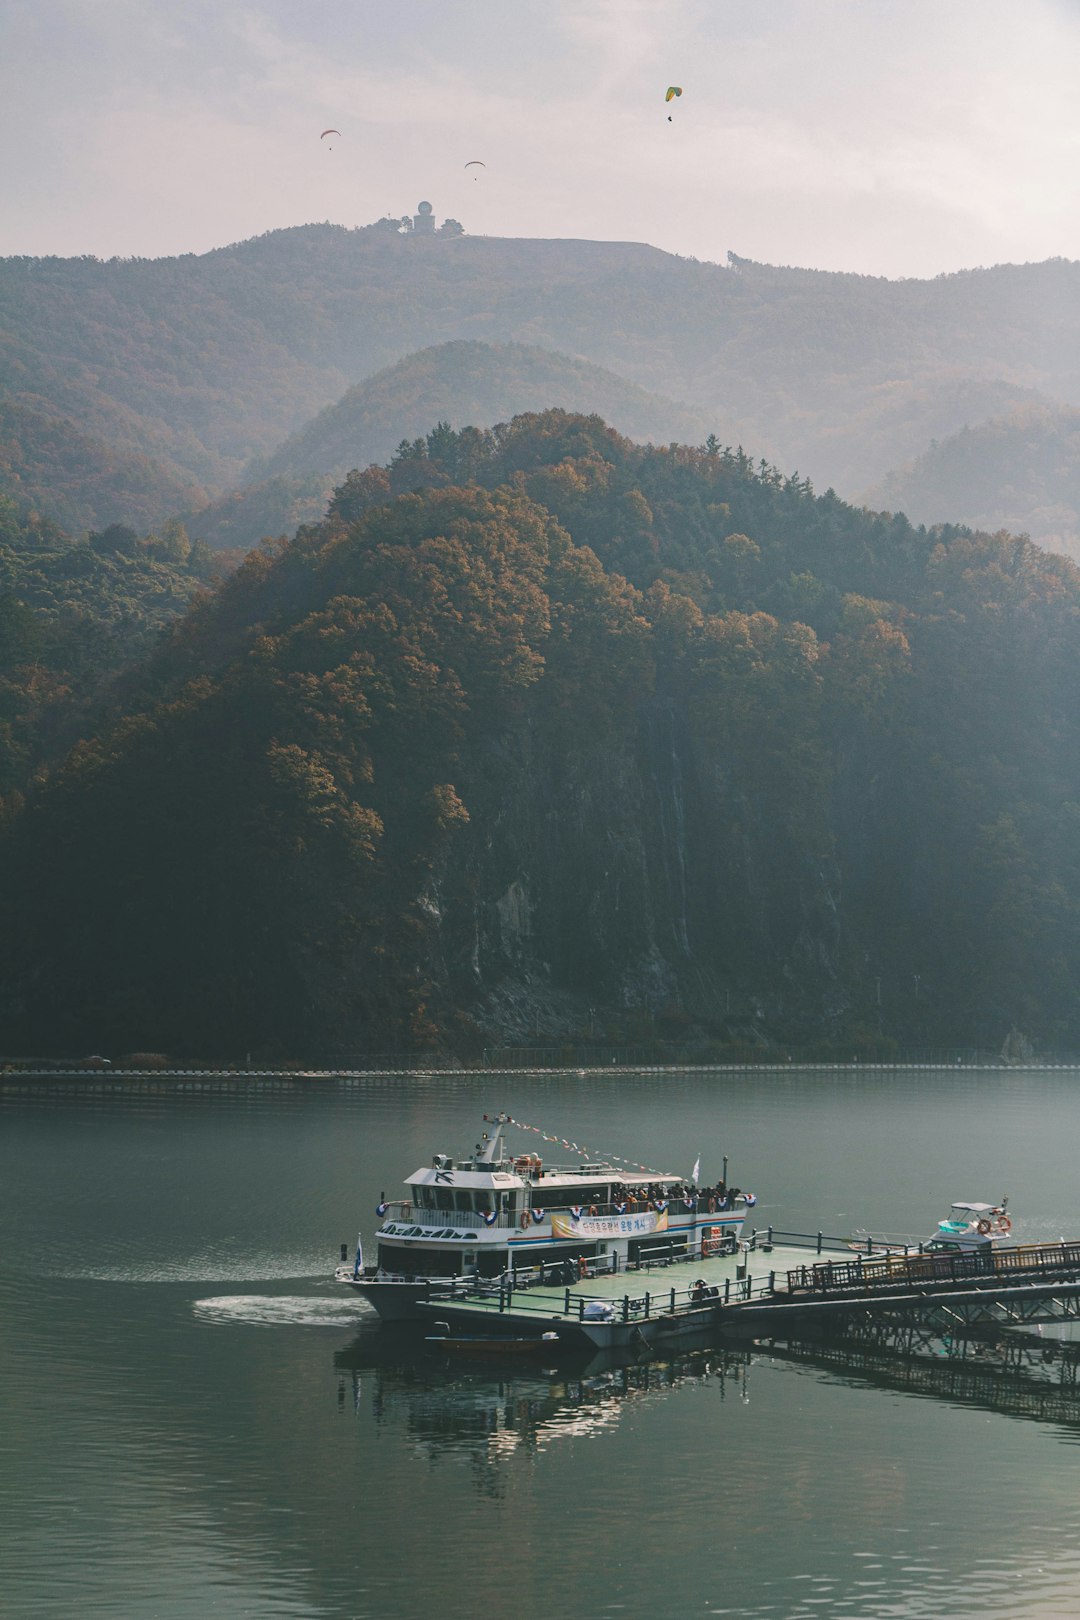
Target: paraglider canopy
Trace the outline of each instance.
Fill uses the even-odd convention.
[[[668,86],[665,96],[665,102],[669,102],[674,98],[681,97],[683,91],[681,86]]]
[[[327,136],[334,135],[340,137],[341,133],[338,129],[329,128],[323,131],[320,136],[320,140],[324,140]]]
[[[481,160],[471,160],[464,165],[465,170],[471,167],[486,167],[486,163]],[[479,176],[474,176],[474,181],[478,180]]]

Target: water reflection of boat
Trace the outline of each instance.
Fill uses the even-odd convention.
[[[512,1153],[503,1140],[507,1127],[535,1131],[506,1115],[488,1116],[472,1153],[456,1159],[441,1153],[406,1178],[407,1198],[397,1201],[379,1199],[376,1265],[365,1267],[359,1242],[354,1263],[347,1263],[345,1248],[334,1280],[361,1294],[387,1322],[421,1318],[417,1303],[437,1291],[506,1278],[513,1287],[532,1281],[560,1287],[670,1258],[694,1259],[734,1250],[754,1197],[726,1184],[726,1177],[711,1187],[698,1187],[696,1172],[689,1177],[594,1157],[577,1143],[546,1137],[578,1154],[576,1164],[551,1164],[532,1151]]]
[[[540,1451],[566,1438],[606,1433],[642,1403],[671,1398],[680,1387],[708,1380],[716,1385],[721,1399],[733,1392],[743,1398],[750,1357],[745,1349],[718,1348],[710,1338],[677,1353],[642,1360],[620,1351],[604,1351],[546,1368],[531,1361],[470,1361],[430,1354],[422,1339],[404,1332],[368,1330],[333,1358],[339,1377],[339,1404],[346,1407],[350,1392],[357,1412],[369,1410],[377,1422],[404,1426],[412,1441],[434,1454],[466,1453],[484,1467],[482,1477],[490,1483],[488,1464],[520,1450]]]

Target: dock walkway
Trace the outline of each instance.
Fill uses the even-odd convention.
[[[665,1343],[706,1328],[754,1337],[787,1330],[795,1320],[802,1328],[868,1317],[942,1322],[952,1330],[1080,1319],[1080,1240],[954,1255],[919,1251],[893,1252],[870,1244],[859,1253],[847,1239],[781,1232],[755,1232],[735,1253],[655,1263],[635,1269],[599,1273],[570,1286],[499,1282],[476,1292],[435,1294],[420,1307],[432,1320],[445,1319],[458,1332],[480,1336],[557,1334],[571,1342],[587,1339],[597,1347]]]

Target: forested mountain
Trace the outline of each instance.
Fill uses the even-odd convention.
[[[694,412],[586,362],[525,345],[459,341],[421,350],[356,386],[301,429],[270,456],[248,468],[249,483],[201,510],[183,514],[187,523],[213,546],[247,546],[322,516],[333,487],[353,468],[387,460],[401,441],[425,433],[433,422],[444,421],[455,427],[507,420],[519,413],[552,407],[602,415],[612,426],[634,438],[662,442],[699,442],[708,435],[708,424]]]
[[[37,411],[17,403],[0,399],[0,494],[13,499],[25,511],[36,510],[66,530],[106,527],[122,514],[126,521],[147,528],[164,515],[189,505],[204,506],[206,493],[190,479],[166,470],[147,456],[132,451],[111,448],[101,440],[85,435],[70,419]]]
[[[115,525],[75,542],[47,519],[22,514],[13,500],[0,495],[0,796],[24,789],[33,771],[73,743],[92,710],[102,724],[104,696],[114,678],[144,654],[185,608],[201,584],[212,577],[213,563],[206,545],[193,545],[180,524],[165,524],[159,535],[137,536],[134,531]]]
[[[972,271],[921,282],[775,268],[737,259],[724,267],[679,258],[640,244],[402,235],[374,226],[356,230],[324,225],[285,230],[203,255],[153,261],[10,259],[0,264],[0,388],[11,401],[47,416],[63,416],[116,452],[148,457],[171,479],[194,482],[215,497],[237,484],[252,458],[272,454],[282,440],[364,378],[425,346],[457,340],[515,342],[572,354],[660,394],[683,401],[721,435],[854,496],[939,437],[1043,396],[1080,406],[1080,266],[1062,261]],[[118,491],[115,520],[144,522]]]
[[[325,521],[251,555],[235,575],[191,608],[126,688],[126,710],[33,783],[24,806],[10,804],[0,845],[1,1046],[226,1054],[475,1047],[490,1032],[542,1038],[597,1026],[610,1036],[692,1030],[718,1044],[764,1040],[860,1050],[877,1038],[998,1044],[1012,1025],[1051,1044],[1080,1037],[1080,719],[1076,707],[1080,573],[1022,540],[911,524],[846,505],[733,450],[636,447],[594,418],[547,412],[489,432],[440,428],[340,486]]]
[[[1063,407],[1027,406],[935,442],[910,465],[893,473],[866,497],[870,503],[906,512],[914,521],[939,522],[947,516],[983,530],[1003,528],[1026,533],[1048,548],[1080,557],[1080,410]]]

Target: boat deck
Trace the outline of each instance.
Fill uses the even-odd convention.
[[[538,1284],[506,1290],[493,1287],[481,1294],[435,1296],[419,1306],[429,1319],[449,1319],[462,1331],[473,1333],[541,1333],[548,1330],[577,1339],[584,1335],[595,1344],[611,1345],[632,1337],[657,1338],[673,1332],[697,1330],[715,1320],[720,1307],[764,1294],[775,1295],[786,1291],[788,1271],[806,1265],[810,1259],[850,1256],[850,1248],[835,1241],[822,1250],[776,1242],[769,1246],[759,1233],[756,1246],[735,1253],[674,1261],[584,1278],[569,1285]],[[590,1320],[585,1313],[589,1305],[611,1306],[613,1314],[608,1320]],[[706,1295],[694,1297],[697,1283],[705,1283]]]

